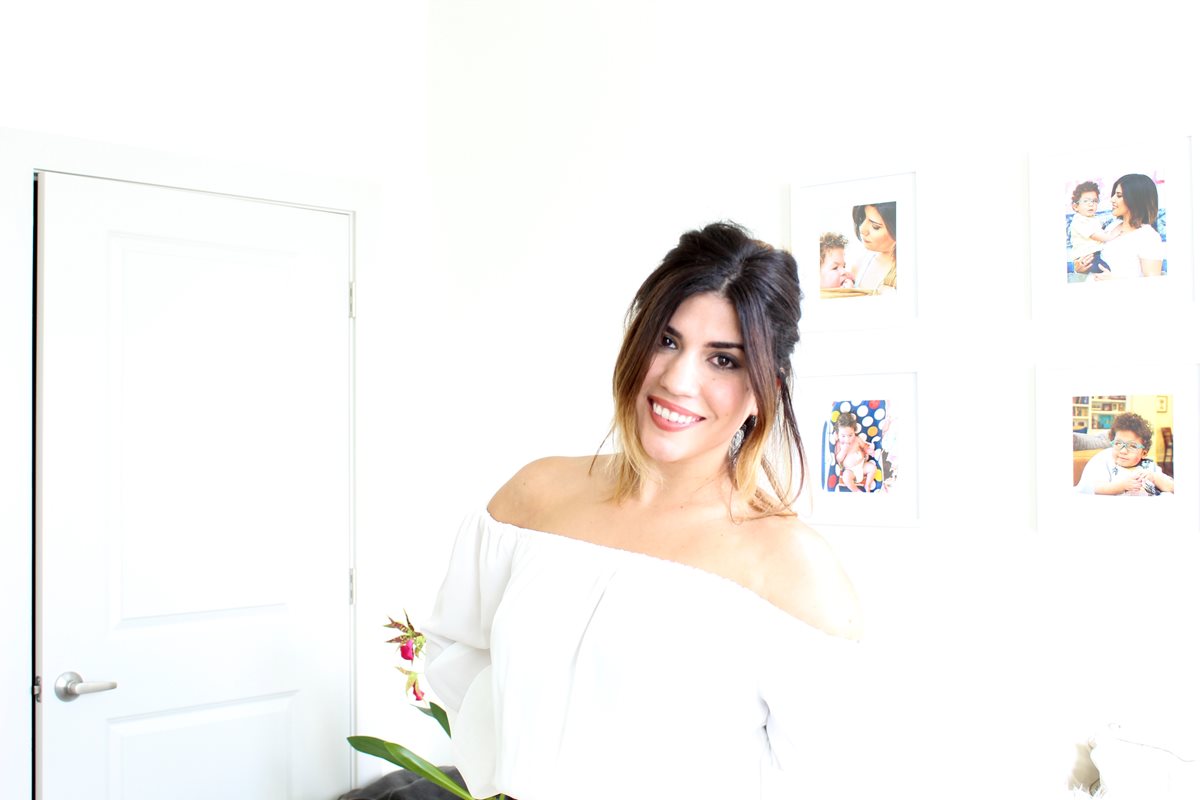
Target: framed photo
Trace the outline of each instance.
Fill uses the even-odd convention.
[[[914,372],[882,374],[796,377],[795,410],[806,450],[808,501],[799,503],[801,516],[815,523],[828,524],[905,526],[917,523],[916,385]]]
[[[1194,289],[1190,155],[1190,139],[1182,138],[1103,148],[1083,148],[1067,153],[1035,155],[1030,158],[1030,258],[1035,317],[1054,318],[1062,312],[1090,312],[1100,308],[1108,310],[1132,303],[1145,305],[1192,300]]]
[[[915,315],[916,260],[915,235],[914,172],[890,176],[791,188],[791,250],[797,261],[805,305],[802,329],[881,327]]]
[[[1098,531],[1118,532],[1139,521],[1163,529],[1195,532],[1200,516],[1197,493],[1197,367],[1130,367],[1127,360],[1118,360],[1115,367],[1040,369],[1037,374],[1037,501],[1039,529],[1091,527]]]

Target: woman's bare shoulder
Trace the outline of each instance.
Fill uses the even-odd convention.
[[[539,524],[548,510],[553,509],[569,498],[576,497],[594,483],[595,475],[604,469],[605,458],[588,456],[572,457],[555,456],[538,459],[522,467],[501,487],[488,504],[488,512],[495,520],[523,527],[540,529]]]
[[[772,603],[812,626],[833,635],[856,640],[861,638],[863,627],[861,609],[854,587],[829,544],[822,536],[794,517],[775,517],[766,519],[763,534],[764,553],[769,554],[763,561],[766,577],[764,594]]]

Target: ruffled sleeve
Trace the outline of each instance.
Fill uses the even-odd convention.
[[[853,797],[854,776],[862,769],[865,735],[864,648],[857,642],[831,636],[788,617],[765,644],[759,690],[767,711],[765,727],[770,749],[770,765],[763,782],[770,788],[764,797]]]
[[[510,577],[515,536],[483,511],[464,519],[459,530],[446,574],[435,603],[433,614],[423,627],[426,638],[425,676],[444,706],[455,715],[461,709],[464,697],[474,681],[490,664],[490,645],[492,621]]]

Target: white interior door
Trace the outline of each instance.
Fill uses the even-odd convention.
[[[60,174],[41,174],[38,193],[38,386],[37,391],[38,665],[42,691],[36,722],[41,799],[328,800],[350,786],[351,666],[350,626],[351,410],[351,223],[347,214],[218,195]],[[118,687],[63,701],[55,692],[56,680],[67,673]]]

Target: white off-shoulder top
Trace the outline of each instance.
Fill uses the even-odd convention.
[[[735,581],[677,562],[502,523],[483,511],[463,521],[432,618],[426,624],[426,680],[452,716],[453,757],[474,797],[502,793],[524,800],[595,800],[614,798],[794,798],[839,796],[854,762],[857,643],[814,629]]]

